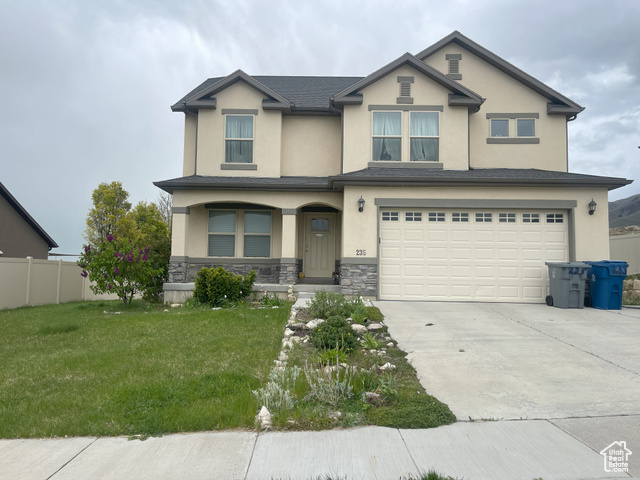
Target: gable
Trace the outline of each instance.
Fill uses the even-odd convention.
[[[449,67],[443,63],[447,61],[446,54],[459,54],[464,51],[470,53],[495,69],[543,97],[548,101],[548,113],[570,115],[574,117],[585,109],[582,106],[561,94],[487,49],[474,42],[456,30],[449,35],[417,54],[415,57],[447,72]],[[464,56],[460,61],[461,77],[461,83],[468,84],[468,79],[463,72],[466,67]]]

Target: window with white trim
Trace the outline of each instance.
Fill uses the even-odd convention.
[[[271,257],[271,211],[244,211],[244,257]]]
[[[492,222],[492,213],[476,213],[475,215],[475,219],[476,223],[488,223]]]
[[[564,215],[561,213],[551,213],[546,215],[546,223],[563,223],[564,219]]]
[[[490,119],[490,136],[494,138],[497,137],[509,137],[509,119],[501,119],[495,118],[497,119]]]
[[[399,220],[399,216],[398,212],[390,212],[386,211],[388,212],[382,212],[382,221],[397,221]]]
[[[412,111],[410,114],[410,161],[418,161],[439,162],[439,112],[426,112]]]
[[[524,119],[518,118],[520,119],[516,119],[516,137],[535,137],[535,119]]]
[[[469,214],[467,213],[457,212],[453,212],[452,215],[452,222],[468,222],[469,220]]]
[[[516,221],[516,214],[514,213],[499,213],[499,223],[515,223]]]
[[[253,163],[254,115],[226,115],[225,140],[225,163]]]
[[[217,257],[235,257],[236,223],[236,211],[215,210],[209,211],[208,234],[208,256]]]
[[[428,217],[428,221],[431,222],[445,222],[445,212],[429,212]]]
[[[422,220],[422,213],[420,212],[406,212],[405,215],[405,220],[408,222],[421,222]]]
[[[373,161],[401,161],[402,157],[401,153],[402,135],[402,112],[373,112],[373,123],[372,127],[373,139]]]
[[[540,223],[539,214],[537,213],[523,213],[522,216],[522,222],[525,223]]]

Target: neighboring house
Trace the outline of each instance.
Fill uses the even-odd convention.
[[[385,299],[543,302],[548,285],[546,261],[597,260],[609,258],[607,191],[632,183],[625,179],[567,173],[567,126],[584,108],[456,31],[415,56],[407,53],[364,78],[341,77],[251,76],[239,70],[226,77],[208,79],[171,107],[185,116],[183,177],[154,183],[173,195],[173,239],[168,291],[183,289],[202,266],[219,265],[241,274],[255,268],[260,283],[295,284],[300,271],[312,278],[330,278],[335,270],[340,270],[342,291]],[[598,206],[593,216],[588,213],[592,199]]]
[[[19,203],[1,182],[0,184],[0,249],[3,257],[24,258],[28,256],[39,259],[47,259],[49,250],[58,247],[56,243]]]

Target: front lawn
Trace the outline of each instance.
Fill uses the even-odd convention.
[[[234,308],[222,310],[175,308],[167,312],[162,308],[134,304],[126,309],[117,302],[75,303],[0,311],[0,438],[117,435],[155,435],[164,433],[253,427],[258,404],[251,391],[259,388],[278,354],[284,329],[289,313],[289,308],[267,309]]]

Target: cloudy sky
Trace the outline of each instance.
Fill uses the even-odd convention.
[[[570,126],[570,171],[635,179],[634,184],[609,193],[612,200],[640,194],[640,0],[371,0],[356,2],[345,0],[88,0],[0,0],[0,180],[60,246],[58,253],[78,253],[82,245],[86,215],[91,206],[91,193],[101,182],[122,181],[133,203],[157,200],[158,191],[151,182],[181,176],[183,115],[171,112],[169,106],[208,77],[227,75],[238,68],[255,75],[367,75],[407,51],[415,54],[455,29],[587,108]]]

